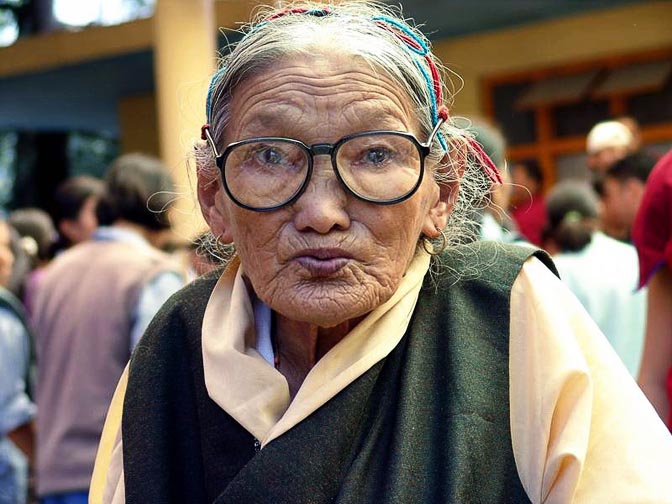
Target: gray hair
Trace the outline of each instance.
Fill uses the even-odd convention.
[[[399,87],[399,92],[409,99],[422,133],[428,138],[436,124],[436,104],[431,85],[421,67],[429,73],[424,57],[415,53],[398,36],[402,30],[430,47],[430,43],[420,32],[401,16],[401,12],[380,3],[354,0],[331,7],[329,15],[292,14],[275,17],[278,13],[285,12],[286,8],[263,7],[258,10],[254,20],[242,30],[246,35],[237,43],[230,45],[228,53],[221,57],[208,97],[208,119],[215,144],[221,148],[231,117],[231,102],[234,91],[248,79],[261,73],[280,60],[337,49],[340,54],[351,54],[368,63],[374,72],[385,72]],[[481,155],[473,146],[473,135],[449,118],[439,129],[447,150],[435,138],[430,158],[436,166],[432,174],[440,185],[459,181],[459,193],[453,196],[454,209],[445,230],[449,246],[474,239],[474,227],[471,222],[474,207],[481,205],[491,186],[491,181],[483,168]],[[202,143],[196,147],[197,166],[202,175],[219,178],[212,151]],[[439,70],[440,88],[444,106],[451,105],[455,91],[445,69],[430,51],[428,55]],[[322,10],[326,5],[313,2],[294,2],[288,7]],[[378,20],[382,17],[391,20],[400,30],[387,29]]]

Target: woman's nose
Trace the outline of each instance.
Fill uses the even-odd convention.
[[[336,176],[328,156],[319,156],[314,159],[312,176],[304,192],[293,205],[295,212],[295,227],[302,232],[311,230],[321,234],[325,234],[334,230],[343,230],[348,228],[350,224],[350,217],[348,213],[348,205],[349,197]]]

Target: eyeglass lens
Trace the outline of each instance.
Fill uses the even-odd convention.
[[[291,200],[301,189],[308,175],[310,153],[300,144],[285,139],[253,141],[239,144],[230,151],[225,163],[224,170],[227,185],[232,196],[244,205],[260,209],[280,206]],[[343,182],[353,193],[368,200],[384,202],[403,197],[413,190],[419,179],[422,165],[420,152],[415,142],[409,137],[386,133],[356,136],[338,145],[335,155],[336,165]]]

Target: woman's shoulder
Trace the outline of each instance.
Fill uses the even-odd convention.
[[[174,310],[177,309],[186,309],[190,311],[201,303],[204,310],[210,295],[222,273],[223,269],[219,268],[191,281],[178,291],[166,302],[165,307],[169,307]],[[192,303],[198,303],[195,307]]]
[[[194,280],[179,290],[166,301],[147,328],[146,332],[138,346],[151,340],[153,345],[160,341],[165,344],[171,341],[175,341],[178,338],[166,338],[166,334],[200,335],[200,329],[207,304],[210,296],[223,270],[216,270]]]
[[[536,257],[552,272],[557,276],[557,270],[550,256],[544,251],[533,246],[518,244],[512,244],[485,240],[450,247],[438,257],[434,270],[437,274],[435,279],[441,282],[447,281],[453,283],[471,281],[512,285],[524,265],[532,257]]]

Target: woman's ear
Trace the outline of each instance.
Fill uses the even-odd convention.
[[[429,238],[436,238],[446,226],[455,205],[459,188],[458,180],[447,183],[443,183],[437,184],[436,196],[432,205],[429,209],[422,230],[423,234]]]
[[[220,178],[215,169],[209,166],[200,166],[200,161],[198,161],[197,174],[197,195],[202,214],[210,229],[214,236],[223,244],[228,244],[233,242],[233,238],[231,234],[228,211],[225,202],[227,197],[224,191]]]
[[[457,201],[460,188],[460,181],[464,174],[468,152],[467,144],[463,142],[455,142],[450,145],[449,153],[447,152],[435,168],[441,172],[439,176],[441,182],[435,182],[435,191],[433,203],[429,210],[422,230],[424,235],[430,238],[436,238],[446,226]]]

